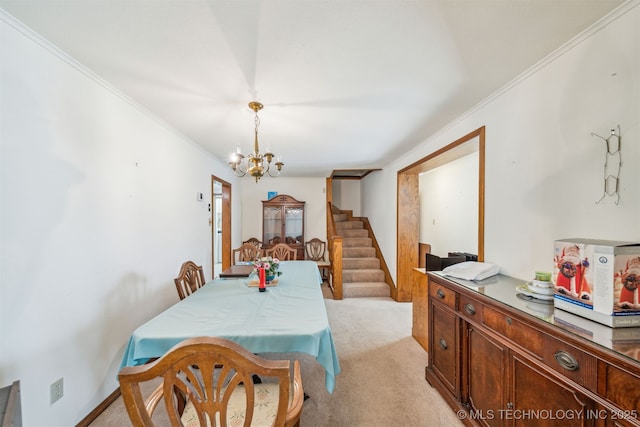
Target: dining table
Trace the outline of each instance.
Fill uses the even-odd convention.
[[[255,354],[268,353],[305,353],[313,356],[325,371],[325,385],[330,394],[334,390],[336,377],[341,371],[321,288],[322,280],[316,263],[312,261],[280,261],[281,275],[277,277],[277,282],[261,293],[255,285],[257,278],[255,274],[245,277],[217,278],[208,282],[189,296],[171,306],[134,330],[125,349],[121,367],[140,365],[163,355],[175,345],[187,338],[203,336],[221,337],[234,341]]]

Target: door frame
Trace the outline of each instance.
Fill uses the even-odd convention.
[[[213,175],[211,177],[211,199],[213,204],[215,200],[214,191],[214,185],[216,181],[222,185],[221,205],[221,221],[222,225],[221,242],[221,250],[222,270],[228,269],[231,265],[231,212],[231,184]],[[212,264],[211,277],[214,278],[215,258],[215,226],[211,226]],[[215,208],[211,210],[211,222],[215,225]]]
[[[440,165],[469,153],[465,150],[477,139],[478,163],[478,217],[478,226],[477,251],[478,261],[484,261],[485,175],[485,126],[482,126],[442,148],[402,169],[397,172],[397,223],[396,252],[397,260],[396,269],[397,301],[412,301],[413,269],[418,265],[420,221],[420,201],[419,174],[427,170],[430,164],[436,164]]]

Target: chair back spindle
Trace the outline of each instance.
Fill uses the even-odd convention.
[[[233,255],[234,263],[243,262],[250,262],[254,261],[261,256],[262,250],[255,245],[251,243],[244,243],[238,248],[233,250]]]
[[[274,258],[278,258],[280,260],[297,260],[297,250],[284,243],[279,243],[266,250],[266,255]]]

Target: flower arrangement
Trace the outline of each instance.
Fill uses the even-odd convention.
[[[263,257],[257,259],[253,262],[254,270],[257,273],[260,268],[264,268],[266,277],[270,278],[271,277],[275,278],[283,273],[279,269],[280,265],[279,264],[280,262],[278,258],[267,257]]]

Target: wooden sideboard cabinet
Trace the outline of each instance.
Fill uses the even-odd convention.
[[[501,275],[479,282],[445,278],[441,274],[428,272],[428,317],[429,355],[425,378],[445,399],[466,425],[505,426],[640,426],[640,328],[610,328],[555,309],[551,301],[536,302],[517,293],[516,288],[522,281]]]
[[[305,201],[299,201],[288,195],[277,195],[266,201],[262,201],[263,207],[263,241],[262,245],[263,249],[268,249],[278,243],[284,243],[297,250],[296,259],[301,260],[305,259],[304,221]]]

